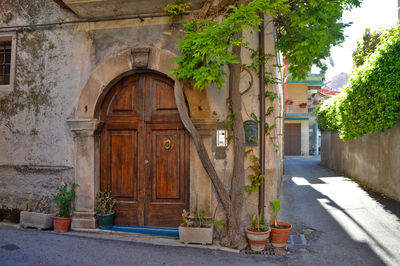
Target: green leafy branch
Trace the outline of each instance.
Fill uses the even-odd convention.
[[[245,186],[245,191],[250,194],[255,191],[258,190],[261,185],[262,179],[264,179],[266,175],[261,175],[260,164],[259,158],[255,155],[251,154],[254,150],[250,149],[245,153],[246,157],[250,154],[249,159],[252,163],[248,168],[250,169],[254,172],[248,176],[251,180],[251,184]]]

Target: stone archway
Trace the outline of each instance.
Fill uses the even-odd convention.
[[[71,228],[96,228],[96,223],[94,207],[95,203],[95,196],[100,186],[100,152],[99,133],[103,126],[103,122],[99,118],[99,111],[102,101],[114,84],[126,76],[131,75],[137,72],[150,71],[161,73],[166,75],[177,65],[172,60],[177,56],[168,50],[151,47],[128,49],[107,58],[93,71],[82,90],[75,109],[74,117],[66,121],[74,135],[75,152],[75,181],[79,186],[76,197],[74,213]],[[211,153],[214,132],[217,120],[209,117],[210,111],[206,92],[191,92],[187,91],[186,98],[189,103],[191,119],[205,141],[208,153]],[[190,201],[204,207],[212,205],[211,184],[196,152],[192,152],[190,156],[190,175]],[[175,89],[181,90],[183,85],[173,77]],[[207,114],[196,112],[191,107],[198,108],[201,104]],[[190,141],[190,150],[194,149],[194,143]]]
[[[112,86],[122,78],[133,73],[144,70],[160,72],[166,74],[170,72],[168,70],[177,66],[171,61],[176,55],[169,51],[156,48],[135,48],[123,51],[109,57],[93,71],[82,90],[76,106],[74,118],[67,120],[67,123],[74,135],[75,151],[75,181],[79,186],[77,190],[74,214],[71,227],[74,228],[96,228],[95,211],[94,212],[95,200],[95,195],[99,189],[99,141],[98,134],[104,123],[98,119],[99,109],[102,101]],[[175,79],[175,86],[182,86]]]

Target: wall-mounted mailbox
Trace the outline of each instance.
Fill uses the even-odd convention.
[[[252,120],[248,120],[244,122],[245,136],[246,146],[257,146],[258,144],[258,123],[255,121]]]
[[[226,147],[227,145],[227,139],[228,131],[226,130],[217,130],[216,133],[216,146],[219,147]]]

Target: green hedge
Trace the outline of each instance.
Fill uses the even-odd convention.
[[[379,45],[363,65],[355,69],[351,75],[349,83],[338,96],[323,103],[316,110],[318,124],[321,130],[338,130],[341,138],[345,140],[349,140],[358,138],[366,134],[380,131],[384,131],[390,128],[399,121],[400,115],[400,43],[399,28],[397,28],[388,35],[383,37]]]

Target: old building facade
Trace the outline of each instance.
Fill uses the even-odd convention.
[[[179,54],[177,45],[184,35],[182,24],[187,17],[171,25],[162,11],[165,1],[78,1],[20,0],[0,2],[0,45],[3,50],[3,77],[0,87],[0,148],[0,207],[21,209],[29,195],[33,193],[35,200],[54,195],[60,175],[65,182],[71,181],[78,184],[72,228],[96,228],[94,213],[95,195],[100,189],[110,189],[118,199],[116,224],[160,226],[177,226],[180,222],[182,209],[192,206],[208,207],[222,216],[222,211],[207,175],[203,168],[191,139],[181,121],[175,103],[173,88],[183,85],[172,76],[170,70],[176,66],[172,60]],[[226,129],[228,91],[226,85],[220,93],[215,87],[201,92],[184,87],[185,94],[191,118],[201,135],[220,178],[229,188],[233,159],[232,144],[222,148],[216,146],[216,129]],[[279,94],[279,100],[269,104],[275,107],[274,115],[267,118],[267,122],[277,125],[272,134],[275,138],[266,140],[266,185],[264,206],[267,213],[271,212],[270,202],[277,196],[282,176],[282,127],[281,114],[283,99],[280,85],[271,85],[266,88]],[[250,113],[260,114],[257,76],[253,86],[243,97],[243,120],[251,119]],[[257,209],[258,194],[246,195],[246,207],[242,215],[244,224]],[[273,28],[266,18],[265,52],[275,53]],[[246,37],[255,49],[258,44],[258,36],[246,32]],[[280,72],[272,66],[279,58],[275,58],[265,67],[279,77]],[[243,74],[242,83],[244,91],[248,85],[250,77]],[[204,1],[193,1],[193,8],[200,8]],[[250,55],[244,52],[244,61],[250,61]],[[258,151],[259,144],[252,149]]]

